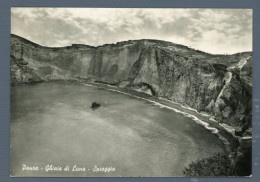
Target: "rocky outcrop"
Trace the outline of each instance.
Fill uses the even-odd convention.
[[[165,98],[193,108],[197,110],[206,112],[214,116],[217,121],[225,123],[242,131],[241,135],[250,135],[252,106],[252,53],[248,52],[231,55],[213,55],[183,46],[168,42],[156,40],[135,40],[122,42],[95,47],[85,45],[75,44],[71,46],[59,48],[51,48],[38,45],[15,35],[11,35],[11,85],[17,85],[42,81],[57,80],[82,80],[92,82],[98,82],[112,84],[121,87],[125,87],[159,97]]]

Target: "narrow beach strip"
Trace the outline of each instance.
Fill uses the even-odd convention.
[[[135,98],[143,100],[153,104],[153,105],[157,106],[161,108],[165,108],[181,114],[185,116],[190,118],[198,124],[199,124],[212,133],[218,136],[218,137],[223,143],[227,152],[231,152],[230,142],[224,136],[220,134],[219,130],[220,129],[224,129],[227,132],[233,135],[233,131],[232,134],[225,126],[221,125],[218,124],[216,120],[209,119],[210,115],[202,113],[203,114],[200,113],[196,110],[192,108],[184,106],[178,103],[166,99],[158,98],[159,102],[160,101],[168,102],[172,104],[177,105],[185,110],[191,111],[192,112],[196,112],[193,114],[197,114],[200,115],[205,118],[209,118],[208,120],[213,122],[218,125],[219,129],[215,128],[215,127],[210,126],[209,122],[204,121],[196,116],[192,114],[172,107],[158,102],[153,100],[142,97],[129,93],[122,91],[120,91],[124,89],[115,86],[111,86],[106,84],[102,84],[98,83],[99,84],[93,83],[95,84],[89,83],[82,83],[83,85],[93,87],[105,89],[109,91],[115,92],[129,96]]]

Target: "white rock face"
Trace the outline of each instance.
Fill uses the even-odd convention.
[[[11,35],[11,85],[17,85],[41,81],[58,80],[82,80],[86,82],[97,82],[112,84],[123,88],[127,87],[152,95],[177,102],[190,107],[199,111],[203,111],[214,116],[216,120],[230,125],[248,128],[251,122],[252,80],[252,53],[241,53],[238,55],[212,55],[169,42],[154,40],[144,40],[128,41],[96,47],[84,45],[76,45],[60,48],[53,48],[43,47],[17,36]]]

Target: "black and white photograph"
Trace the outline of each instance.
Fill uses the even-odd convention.
[[[10,62],[10,177],[242,177],[252,177],[252,64],[253,58],[252,9],[138,8],[111,8],[11,7]]]

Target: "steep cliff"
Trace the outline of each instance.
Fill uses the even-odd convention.
[[[251,131],[252,73],[252,53],[248,52],[231,55],[213,55],[183,46],[168,42],[156,40],[135,40],[122,42],[95,47],[84,45],[75,44],[71,46],[59,48],[51,48],[41,46],[15,35],[11,35],[11,85],[17,85],[42,81],[55,80],[76,80],[81,79],[92,82],[100,82],[112,84],[122,87],[126,87],[150,94],[159,97],[165,98],[193,108],[197,110],[206,112],[214,116],[217,121],[227,124],[236,128],[238,135],[251,135]]]

